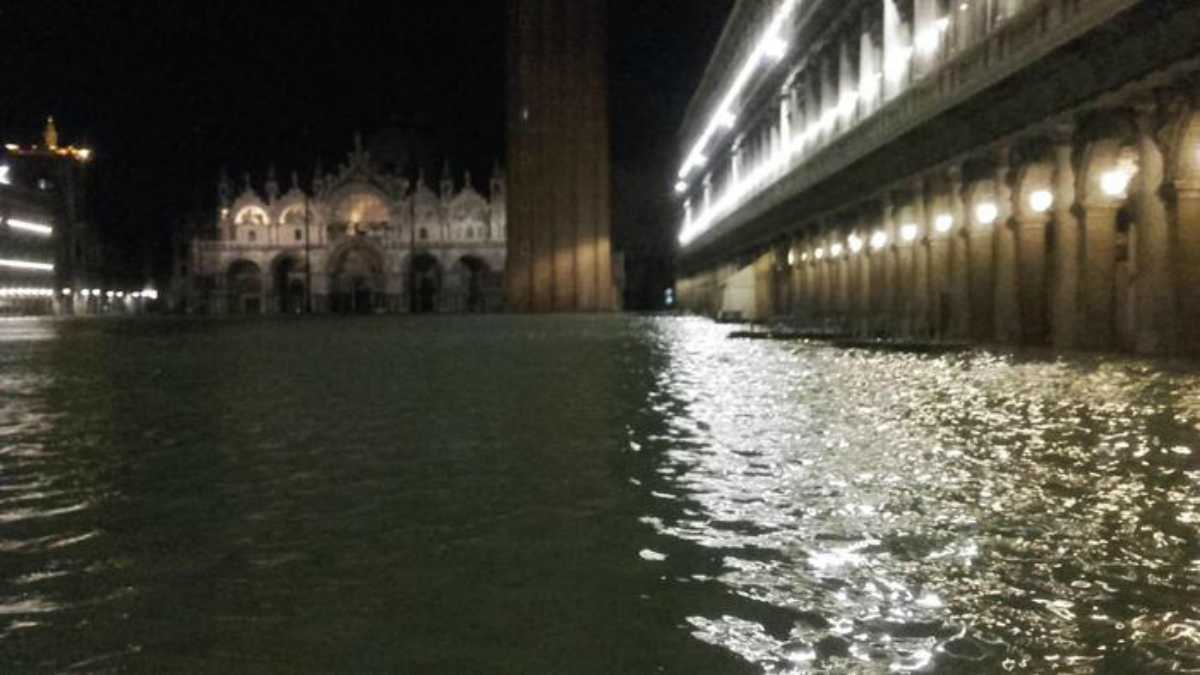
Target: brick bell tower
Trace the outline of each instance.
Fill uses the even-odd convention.
[[[611,212],[611,184],[606,55],[606,0],[508,0],[507,142],[508,146],[508,252],[505,285],[507,307],[516,312],[607,312],[616,309],[610,238]]]

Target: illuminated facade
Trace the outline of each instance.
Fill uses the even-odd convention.
[[[356,146],[338,172],[316,177],[309,193],[302,190],[294,173],[289,191],[282,192],[272,169],[261,193],[252,187],[248,175],[238,196],[226,178],[219,185],[219,211],[212,226],[198,236],[177,243],[172,302],[179,311],[226,314],[430,312],[496,311],[502,307],[502,279],[506,258],[505,180],[498,167],[493,171],[486,196],[477,191],[468,173],[458,186],[445,168],[436,193],[419,174],[416,181],[378,169],[357,138]]]
[[[685,120],[676,189],[681,202],[679,302],[692,310],[752,319],[781,319],[833,333],[926,339],[945,338],[1161,353],[1200,350],[1200,3],[1126,0],[738,0]]]
[[[91,150],[59,145],[57,128],[50,117],[43,134],[42,144],[30,146],[7,143],[0,157],[0,315],[75,314],[134,311],[142,308],[142,303],[127,295],[136,291],[110,289],[101,284],[101,246],[87,215]]]

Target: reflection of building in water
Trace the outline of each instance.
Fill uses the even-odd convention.
[[[497,310],[501,307],[506,235],[505,181],[498,167],[493,173],[487,197],[475,190],[468,172],[460,189],[445,167],[435,193],[419,174],[417,181],[376,168],[360,141],[337,173],[316,177],[310,194],[302,190],[294,173],[290,190],[283,194],[272,169],[261,195],[247,181],[240,195],[235,197],[226,177],[220,182],[220,208],[215,229],[177,244],[172,295],[177,309],[185,311],[242,314],[303,312],[308,304],[314,312],[370,313],[375,312],[444,312]]]

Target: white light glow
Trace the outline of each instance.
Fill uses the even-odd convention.
[[[9,287],[7,288],[0,288],[0,298],[49,298],[54,296],[54,289],[48,288],[16,287]]]
[[[935,229],[940,233],[947,233],[951,231],[954,225],[954,218],[949,214],[940,214],[935,219]]]
[[[857,235],[851,235],[848,239],[848,244],[852,253],[857,254],[862,250],[864,243],[862,238]]]
[[[840,112],[843,117],[848,117],[854,114],[859,95],[857,91],[850,91],[843,97],[839,103],[839,108]]]
[[[18,269],[35,271],[52,272],[54,269],[54,264],[6,259],[0,259],[0,267],[5,267],[13,269]]]
[[[1050,209],[1054,202],[1054,196],[1049,190],[1038,190],[1031,194],[1029,200],[1031,208],[1037,213],[1044,213]]]
[[[684,181],[680,181],[675,184],[675,189],[677,193],[682,194],[686,192],[688,188],[688,184]]]
[[[725,111],[719,118],[721,128],[726,129],[732,129],[735,125],[737,121],[737,115],[729,111]]]
[[[64,296],[69,296],[72,294],[72,290],[68,288],[63,288],[60,293]]]
[[[917,225],[912,223],[901,226],[901,237],[907,242],[912,242],[919,236],[919,229]]]
[[[801,262],[808,262],[810,256],[807,252],[802,254],[801,254],[800,258]]]
[[[871,235],[870,244],[871,248],[877,251],[882,249],[887,246],[889,239],[886,233],[882,231],[876,231]]]
[[[947,16],[939,19],[936,23],[937,30],[942,33],[946,32],[949,28],[950,24],[950,18]]]
[[[976,217],[981,224],[990,225],[994,223],[998,217],[999,213],[998,208],[993,202],[985,202],[977,206],[976,211]]]
[[[6,221],[9,227],[45,236],[50,236],[53,231],[51,227],[41,223],[37,223],[20,219],[10,218]]]
[[[814,253],[814,256],[817,261],[824,259],[825,255],[825,248],[817,248]]]
[[[840,257],[843,251],[843,246],[839,243],[834,243],[830,249],[831,257],[835,258]]]
[[[93,289],[92,291],[92,295],[99,297],[103,295],[101,290],[99,289]]]
[[[878,82],[882,77],[882,73],[877,73],[872,77],[868,77],[862,84],[860,88],[861,92],[861,98],[865,101],[869,102],[874,100],[878,92],[879,86]]]
[[[936,28],[927,29],[917,36],[916,41],[917,48],[922,54],[927,55],[931,54],[936,51],[940,43],[941,32]]]
[[[143,297],[152,300],[158,300],[158,294],[157,289],[149,288],[142,291]]]
[[[782,59],[786,54],[789,46],[788,42],[779,37],[775,37],[768,42],[766,49],[767,55],[776,60]]]
[[[912,48],[904,48],[899,50],[886,61],[885,68],[885,74],[890,82],[896,83],[902,80],[907,71],[912,55]]]
[[[90,297],[91,293],[89,289],[82,289],[80,293],[82,297],[86,298]]]
[[[0,184],[7,185],[11,185],[10,172],[10,166],[5,164],[0,166]]]
[[[1132,179],[1132,174],[1128,171],[1124,169],[1114,169],[1103,174],[1100,179],[1100,185],[1105,194],[1111,197],[1118,198],[1122,198],[1126,196],[1126,191]]]
[[[796,262],[796,256],[794,250],[789,250],[787,256],[787,262],[788,266],[794,266]]]
[[[775,55],[780,58],[785,54],[788,46],[779,36],[784,25],[796,7],[798,0],[783,0],[771,22],[761,35],[756,46],[742,66],[705,131],[697,141],[679,173],[679,178],[685,178],[693,169],[703,165],[702,159],[704,150],[720,126],[720,118],[723,113],[732,109],[734,103],[741,95],[764,56]]]

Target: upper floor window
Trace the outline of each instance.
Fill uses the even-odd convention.
[[[252,243],[257,241],[257,234],[253,229],[248,232],[248,241]]]
[[[303,231],[297,228],[294,232],[295,241],[299,242],[303,240]]]

